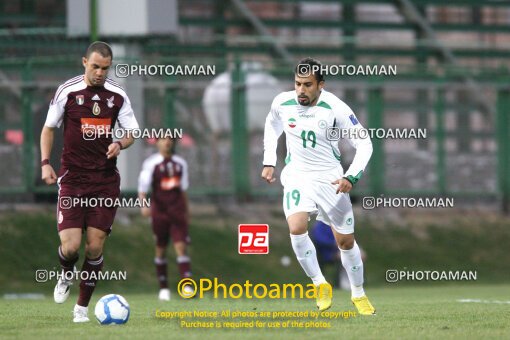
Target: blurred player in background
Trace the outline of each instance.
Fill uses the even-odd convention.
[[[282,132],[286,133],[287,152],[286,165],[281,174],[281,182],[284,188],[283,205],[290,231],[291,244],[298,260],[307,275],[318,288],[317,306],[320,311],[330,308],[332,301],[332,287],[325,279],[319,266],[315,247],[308,234],[309,213],[318,213],[317,220],[322,221],[331,227],[341,253],[341,258],[350,280],[352,301],[361,315],[374,315],[375,311],[365,294],[363,287],[363,264],[359,248],[354,237],[354,218],[349,193],[353,186],[360,178],[372,154],[372,144],[369,138],[359,138],[359,130],[364,129],[350,108],[334,95],[323,89],[324,81],[319,62],[311,58],[305,58],[295,68],[295,90],[281,93],[275,97],[266,120],[264,138],[264,157],[261,177],[269,183],[273,183],[276,160],[277,141]],[[341,131],[350,132],[347,139],[356,150],[355,158],[346,173],[340,163],[340,152],[338,146],[338,138]]]
[[[41,152],[42,178],[48,186],[57,182],[59,187],[59,204],[57,210],[58,231],[61,243],[58,254],[63,273],[72,272],[77,260],[84,228],[86,232],[85,258],[81,271],[89,273],[81,280],[78,300],[73,312],[73,322],[88,322],[88,305],[96,284],[97,273],[103,268],[103,249],[104,243],[111,230],[117,208],[100,206],[93,207],[79,206],[72,206],[69,198],[118,198],[120,191],[120,178],[116,165],[116,159],[122,150],[130,146],[135,140],[130,136],[114,142],[111,135],[103,132],[113,130],[117,121],[122,129],[137,129],[138,125],[126,92],[116,83],[106,76],[112,63],[112,52],[110,46],[103,42],[94,42],[88,48],[82,61],[85,69],[85,73],[69,80],[59,87],[51,102],[40,140]],[[55,127],[60,127],[64,122],[64,143],[58,180],[49,161],[53,144]],[[63,276],[58,281],[54,291],[54,299],[56,303],[63,303],[68,298],[72,281]]]
[[[191,277],[191,260],[187,253],[187,246],[190,241],[188,230],[189,211],[186,191],[189,187],[187,164],[183,158],[174,154],[175,140],[170,138],[160,138],[157,142],[158,153],[152,155],[145,160],[138,180],[138,194],[140,199],[145,199],[151,190],[151,208],[143,207],[141,211],[143,216],[152,217],[152,227],[156,243],[154,260],[158,280],[160,286],[159,299],[163,301],[170,301],[170,291],[168,287],[166,249],[171,237],[177,257],[177,265],[181,278]],[[190,287],[184,286],[184,293],[190,293]]]
[[[331,265],[335,266],[334,287],[350,291],[351,288],[349,279],[344,267],[341,264],[341,255],[334,235],[330,226],[321,221],[316,221],[316,222],[311,232],[311,237],[316,247],[319,265],[322,271],[324,272],[326,266]],[[366,262],[366,253],[360,245],[358,245],[360,249],[361,255],[363,262]]]

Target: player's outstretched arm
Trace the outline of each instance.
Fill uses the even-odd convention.
[[[189,223],[190,215],[189,205],[189,201],[188,196],[186,191],[182,191],[183,195],[185,204],[185,208],[184,209],[186,221]]]
[[[135,139],[131,136],[127,136],[120,140],[114,142],[109,145],[106,155],[108,159],[110,159],[116,157],[120,154],[120,151],[127,148],[133,144]]]
[[[141,215],[145,217],[150,217],[151,215],[150,207],[142,206],[141,209]],[[140,201],[143,202],[146,200],[147,196],[148,195],[144,192],[139,192],[138,195]]]
[[[51,127],[44,126],[42,130],[40,139],[41,157],[41,162],[49,159],[51,154],[52,147],[54,138],[54,128],[49,128]],[[50,163],[46,164],[42,164],[41,171],[42,175],[41,176],[42,180],[48,185],[56,183],[57,177],[55,172]]]
[[[138,195],[139,199],[143,202],[147,198],[147,194],[150,190],[151,185],[152,181],[152,173],[153,169],[150,162],[148,158],[143,164],[141,171],[138,178]],[[150,217],[151,213],[150,207],[142,206],[141,211],[142,216],[146,217]]]
[[[351,137],[345,139],[356,149],[356,152],[353,160],[347,171],[345,172],[343,177],[331,183],[334,185],[338,185],[336,192],[348,193],[361,177],[369,161],[373,151],[372,145],[368,132],[364,133],[359,132],[365,129],[360,123],[351,109],[345,104],[345,103],[341,102],[336,106],[335,117],[337,120],[340,129],[347,129],[351,131]]]
[[[349,193],[351,190],[353,186],[351,182],[344,178],[341,178],[331,183],[335,185],[337,184],[338,186],[336,192],[336,194],[341,193]]]
[[[277,102],[278,95],[272,102],[271,109],[266,118],[264,130],[264,137],[263,142],[264,146],[263,163],[264,168],[261,175],[263,179],[267,180],[268,183],[273,183],[275,179],[273,177],[274,167],[277,162],[277,148],[278,140],[283,131],[283,125],[279,114]]]
[[[274,171],[274,167],[272,166],[264,166],[263,170],[261,175],[262,179],[266,180],[269,184],[273,183],[276,179],[273,177]]]

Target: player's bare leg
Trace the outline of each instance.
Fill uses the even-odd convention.
[[[187,246],[186,242],[182,241],[174,242],[174,247],[177,257],[176,261],[181,278],[191,277],[191,260],[187,253]],[[193,294],[193,288],[186,284],[183,288],[183,294]]]
[[[354,234],[339,234],[333,227],[332,230],[341,253],[341,260],[350,282],[351,288],[351,299],[361,315],[375,315],[375,310],[366,296],[363,287],[364,278],[363,275],[363,264],[360,250],[354,238]]]
[[[191,262],[190,258],[187,253],[187,245],[184,241],[179,241],[174,243],[174,248],[177,256],[177,260],[178,268],[181,278],[186,278],[191,276]]]
[[[88,310],[88,306],[97,282],[97,277],[103,266],[103,255],[102,257],[104,243],[107,237],[107,233],[97,228],[91,227],[87,227],[87,236],[85,248],[85,253],[86,257],[81,270],[82,279],[80,283],[80,292],[79,297],[74,309],[74,322],[85,322],[89,321],[87,314]]]
[[[170,290],[168,289],[167,268],[166,250],[166,246],[155,246],[155,258],[154,260],[156,268],[156,272],[158,280],[160,285],[160,289],[158,298],[162,301],[170,301]]]
[[[61,242],[58,252],[59,259],[62,270],[62,276],[59,278],[54,290],[54,301],[57,303],[62,303],[66,301],[70,293],[70,287],[72,284],[72,279],[69,279],[69,272],[74,271],[74,266],[78,259],[78,254],[81,241],[81,235],[82,231],[81,228],[68,228],[59,232],[59,235]]]
[[[319,266],[315,247],[308,234],[308,220],[309,216],[307,212],[298,212],[288,217],[287,221],[289,226],[291,242],[298,261],[308,277],[312,279],[313,283],[318,287],[317,298],[317,306],[321,312],[331,307],[332,301],[332,289],[331,284],[327,283],[321,271]]]

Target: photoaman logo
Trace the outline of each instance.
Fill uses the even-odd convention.
[[[259,283],[252,284],[248,279],[243,284],[239,283],[226,284],[218,281],[218,278],[211,279],[201,278],[196,281],[191,278],[185,278],[180,280],[177,287],[177,291],[180,296],[186,299],[194,297],[203,298],[205,292],[212,293],[213,299],[222,298],[224,299],[229,298],[236,299],[243,298],[254,299],[265,299],[263,298],[276,299],[298,298],[315,299],[318,295],[329,294],[331,298],[332,290],[322,291],[323,287],[319,287],[312,284],[303,285],[298,283],[286,283],[282,284],[272,283],[271,284]]]

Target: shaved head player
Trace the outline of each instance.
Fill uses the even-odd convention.
[[[97,274],[103,267],[103,249],[104,243],[111,230],[116,212],[116,207],[96,205],[88,207],[83,203],[88,198],[111,198],[115,200],[120,195],[120,177],[116,165],[116,159],[122,150],[130,146],[135,141],[129,135],[121,140],[113,142],[111,133],[98,133],[113,130],[118,122],[119,127],[127,130],[138,129],[138,125],[127,94],[118,84],[106,77],[112,62],[112,50],[108,44],[97,41],[90,45],[82,59],[84,74],[68,80],[58,88],[50,104],[46,121],[41,134],[41,156],[42,178],[46,184],[51,185],[57,182],[59,189],[59,203],[57,209],[57,226],[61,244],[57,251],[63,273],[73,271],[79,257],[78,253],[82,239],[85,234],[85,257],[81,270],[81,279],[78,299],[73,311],[73,322],[88,322],[88,305],[96,285]],[[63,124],[64,142],[58,179],[49,161],[54,137],[54,129]],[[72,280],[66,280],[67,275],[61,275],[54,290],[54,299],[56,303],[64,303],[69,296]],[[69,198],[81,198],[80,204],[70,204]]]

